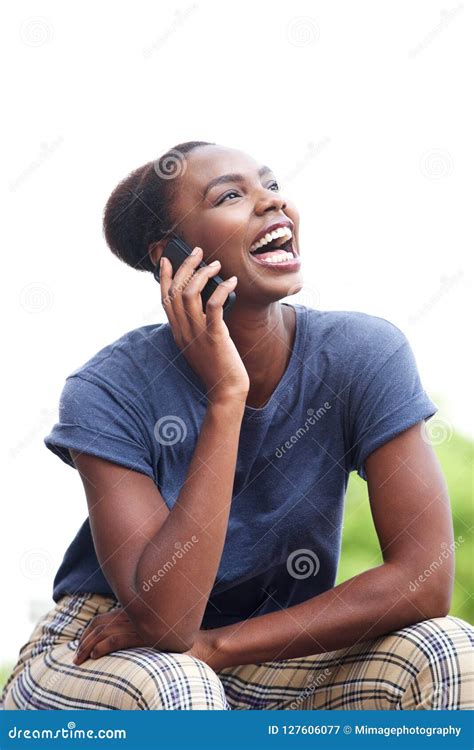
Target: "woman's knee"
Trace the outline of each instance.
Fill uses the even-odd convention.
[[[5,709],[83,709],[146,710],[200,709],[208,710],[229,709],[222,684],[215,672],[206,664],[195,658],[185,654],[160,652],[150,648],[141,648],[121,650],[95,660],[89,659],[78,666],[73,663],[74,645],[70,643],[50,648],[27,662],[10,686],[5,696]]]
[[[162,652],[147,648],[133,649],[135,660],[139,660],[140,668],[134,678],[134,684],[147,708],[151,710],[157,709],[172,710],[226,710],[230,708],[227,702],[223,684],[215,672],[207,664],[196,658],[186,654]]]
[[[393,634],[397,636],[399,641],[398,653],[409,677],[405,684],[399,707],[403,709],[437,710],[450,709],[474,709],[474,628],[462,619],[449,616],[430,619],[402,629]]]

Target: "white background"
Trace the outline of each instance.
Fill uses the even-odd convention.
[[[473,120],[468,106],[472,103],[473,3],[407,2],[220,2],[216,1],[63,3],[42,1],[11,3],[1,30],[2,69],[8,81],[2,124],[2,205],[6,208],[3,227],[2,317],[4,325],[2,486],[6,494],[2,540],[2,629],[0,662],[14,660],[38,613],[51,605],[52,578],[67,546],[87,513],[79,475],[47,450],[42,441],[56,419],[59,396],[66,376],[101,348],[135,327],[167,319],[159,303],[159,287],[150,275],[132,270],[112,256],[101,235],[101,213],[109,193],[128,172],[183,140],[207,140],[242,149],[272,167],[299,208],[305,290],[292,300],[323,309],[358,310],[390,319],[406,333],[414,349],[424,385],[441,408],[441,419],[472,436],[472,371],[469,359],[472,231]]]

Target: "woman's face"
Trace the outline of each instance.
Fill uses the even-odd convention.
[[[300,258],[298,238],[299,217],[296,208],[281,196],[276,177],[272,171],[240,151],[219,146],[206,146],[195,149],[186,157],[186,169],[179,179],[171,211],[176,233],[191,247],[200,246],[203,251],[203,261],[208,263],[217,258],[222,263],[218,274],[225,279],[233,275],[238,277],[236,293],[239,300],[254,304],[257,300],[265,304],[298,292],[303,286],[300,269]],[[292,256],[283,263],[271,263],[266,260],[269,256],[276,258],[286,254],[282,250],[266,252],[264,246],[259,247],[259,254],[252,254],[256,239],[267,233],[275,225],[281,225],[272,243],[281,247],[283,243]]]

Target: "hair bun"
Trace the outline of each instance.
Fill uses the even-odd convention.
[[[137,270],[154,272],[154,267],[149,255],[149,246],[163,238],[172,225],[170,210],[174,190],[178,183],[177,179],[184,175],[186,168],[186,155],[196,147],[216,144],[199,141],[191,141],[177,145],[169,150],[158,159],[147,163],[133,171],[119,183],[110,196],[105,206],[103,216],[103,229],[106,241],[111,251],[121,260]]]

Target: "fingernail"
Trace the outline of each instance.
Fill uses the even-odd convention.
[[[214,261],[213,261],[208,265],[211,266],[215,266],[219,265],[220,261],[216,260]]]
[[[191,254],[193,256],[197,255],[200,250],[200,249],[201,248],[198,247],[194,248]]]

